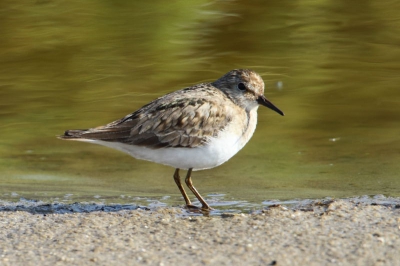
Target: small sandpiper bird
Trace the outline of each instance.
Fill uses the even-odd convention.
[[[200,202],[203,210],[210,210],[210,207],[193,185],[191,179],[192,170],[200,170],[212,168],[220,165],[228,160],[244,147],[254,133],[257,122],[257,110],[259,105],[265,106],[284,116],[283,112],[264,97],[264,83],[259,74],[247,69],[240,69],[231,71],[212,83],[203,83],[170,93],[155,100],[123,118],[110,123],[104,126],[82,130],[67,130],[60,139],[81,141],[103,145],[127,153],[133,157],[166,165],[176,168],[173,177],[185,201],[188,208],[197,208],[192,204],[181,183],[179,173],[180,169],[188,170],[185,180],[186,184]]]

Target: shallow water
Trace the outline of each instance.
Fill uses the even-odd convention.
[[[252,68],[263,76],[266,86],[266,96],[286,114],[284,118],[265,108],[259,108],[259,122],[254,136],[242,151],[221,167],[193,173],[194,184],[211,204],[234,205],[240,202],[258,205],[265,201],[383,194],[387,196],[400,196],[399,166],[400,152],[400,89],[400,34],[399,3],[393,1],[379,2],[351,1],[284,3],[273,1],[204,1],[178,2],[167,5],[160,1],[158,5],[147,3],[109,3],[69,1],[65,2],[37,1],[1,1],[0,10],[0,198],[7,200],[31,199],[56,201],[68,197],[75,201],[134,202],[149,204],[179,205],[183,202],[172,178],[173,168],[137,160],[117,151],[94,145],[66,142],[55,138],[66,129],[95,127],[122,117],[163,94],[197,83],[214,80],[233,68]]]
[[[17,201],[8,201],[0,200],[0,212],[9,211],[23,211],[35,214],[43,214],[56,213],[60,214],[73,213],[108,212],[130,211],[135,210],[156,211],[161,209],[168,210],[180,216],[225,216],[236,213],[244,213],[259,214],[269,209],[278,208],[285,210],[290,210],[312,211],[316,213],[321,213],[316,208],[327,210],[326,209],[329,205],[337,200],[328,197],[323,199],[318,199],[314,200],[308,199],[295,199],[283,201],[277,200],[265,201],[260,204],[256,204],[243,201],[242,202],[234,201],[213,201],[213,210],[209,211],[203,211],[200,209],[190,209],[178,207],[169,208],[168,200],[165,196],[160,201],[143,198],[134,198],[135,203],[107,203],[103,201],[92,201],[72,202],[73,198],[69,196],[62,199],[48,199],[48,201],[32,200],[21,198]],[[373,197],[364,196],[341,199],[339,200],[343,202],[350,202],[357,205],[378,205],[396,209],[400,208],[400,198],[388,197],[381,195],[377,195]]]

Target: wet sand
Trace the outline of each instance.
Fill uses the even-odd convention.
[[[177,207],[157,208],[152,210],[137,208],[132,205],[105,206],[85,205],[35,204],[0,202],[0,265],[397,265],[400,261],[400,198],[381,198],[358,198],[335,200],[316,200],[291,206],[276,205],[250,214],[234,213],[221,213],[209,216],[194,216]]]

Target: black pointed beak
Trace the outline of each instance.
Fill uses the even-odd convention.
[[[284,116],[284,113],[273,104],[267,99],[266,98],[264,95],[262,95],[258,97],[257,102],[261,105],[265,106],[273,110],[279,114],[283,116]]]

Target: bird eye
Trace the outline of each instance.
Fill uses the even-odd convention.
[[[242,83],[240,83],[237,85],[239,89],[243,91],[246,90],[246,86]]]

